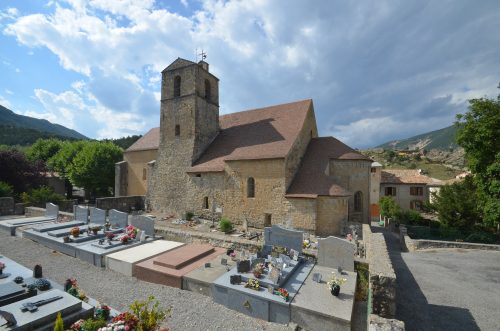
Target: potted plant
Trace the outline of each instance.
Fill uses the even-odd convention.
[[[123,244],[129,243],[128,242],[130,239],[131,238],[127,235],[125,235],[121,237],[120,240]]]
[[[260,278],[262,274],[264,271],[265,266],[264,263],[258,263],[254,266],[253,273],[256,278]]]
[[[64,236],[63,239],[64,244],[65,243],[69,243],[71,240],[69,236]]]
[[[108,221],[106,221],[104,226],[105,226],[106,231],[109,231],[111,226],[111,223]]]
[[[259,291],[260,289],[260,282],[256,279],[252,279],[250,278],[245,285],[245,287],[253,290]]]
[[[115,234],[111,232],[110,232],[106,234],[106,238],[111,241],[115,236]]]
[[[138,228],[132,225],[130,225],[126,227],[126,233],[130,239],[136,239],[137,233],[138,235],[139,230]]]
[[[94,235],[97,235],[98,231],[99,231],[103,228],[100,226],[93,226],[95,227],[91,227],[90,229]]]
[[[75,227],[70,230],[70,234],[74,237],[78,237],[80,234],[80,229],[77,227]]]
[[[332,272],[331,278],[327,281],[327,285],[330,291],[334,296],[338,296],[340,291],[340,286],[348,280],[345,278],[337,277],[335,272]]]

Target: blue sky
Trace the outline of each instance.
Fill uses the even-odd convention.
[[[196,61],[196,49],[207,51],[211,72],[220,79],[220,110],[222,114],[309,98],[313,98],[320,136],[333,135],[355,148],[371,147],[389,140],[406,137],[451,125],[457,113],[467,111],[467,100],[476,97],[497,97],[500,72],[500,2],[495,0],[471,1],[428,1],[418,0],[396,1],[274,1],[255,0],[233,1],[197,0],[167,1],[139,0],[68,0],[64,1],[2,0],[0,4],[0,103],[17,113],[50,120],[74,129],[92,138],[105,138],[144,133],[159,124],[160,71],[178,57]]]

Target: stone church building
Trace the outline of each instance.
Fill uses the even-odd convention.
[[[223,216],[238,224],[245,222],[250,226],[260,227],[291,222],[293,227],[321,235],[339,234],[347,222],[369,222],[370,174],[371,160],[333,137],[318,137],[313,104],[311,99],[219,116],[219,79],[209,72],[209,64],[203,61],[196,63],[179,58],[162,71],[160,127],[151,130],[125,152],[123,162],[117,164],[116,195],[146,195],[146,208],[154,212],[173,214],[181,218],[188,210],[198,214],[208,214],[215,211],[222,212]]]

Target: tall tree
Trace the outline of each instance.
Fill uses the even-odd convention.
[[[457,139],[458,144],[464,148],[466,161],[469,167],[472,172],[479,191],[478,202],[481,209],[485,223],[491,226],[500,224],[500,108],[500,93],[496,100],[486,98],[482,98],[469,100],[469,110],[464,114],[458,114],[456,125],[458,126]]]
[[[13,149],[11,150],[0,150],[0,181],[7,183],[12,187],[17,198],[20,193],[28,191],[30,189],[38,187],[43,184],[45,180],[41,173],[45,171],[44,163],[39,161],[35,162],[30,162],[22,152]]]
[[[110,142],[89,142],[84,145],[80,152],[74,158],[69,173],[69,178],[74,185],[82,187],[94,197],[97,195],[101,196],[110,194],[114,185],[114,177],[115,163],[121,160],[123,152],[121,148]]]
[[[27,157],[32,161],[41,161],[46,162],[60,150],[62,145],[62,141],[54,138],[48,139],[38,139],[27,151]]]

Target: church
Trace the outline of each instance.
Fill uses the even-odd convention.
[[[303,100],[219,116],[219,79],[209,72],[209,64],[203,60],[198,63],[179,58],[162,71],[160,122],[160,128],[154,128],[125,151],[124,160],[117,165],[116,196],[145,195],[145,205],[149,211],[181,217],[188,211],[202,216],[217,212],[236,223],[258,228],[287,223],[296,228],[322,236],[340,234],[348,222],[369,223],[370,174],[372,160],[332,137],[318,137],[313,100]]]

